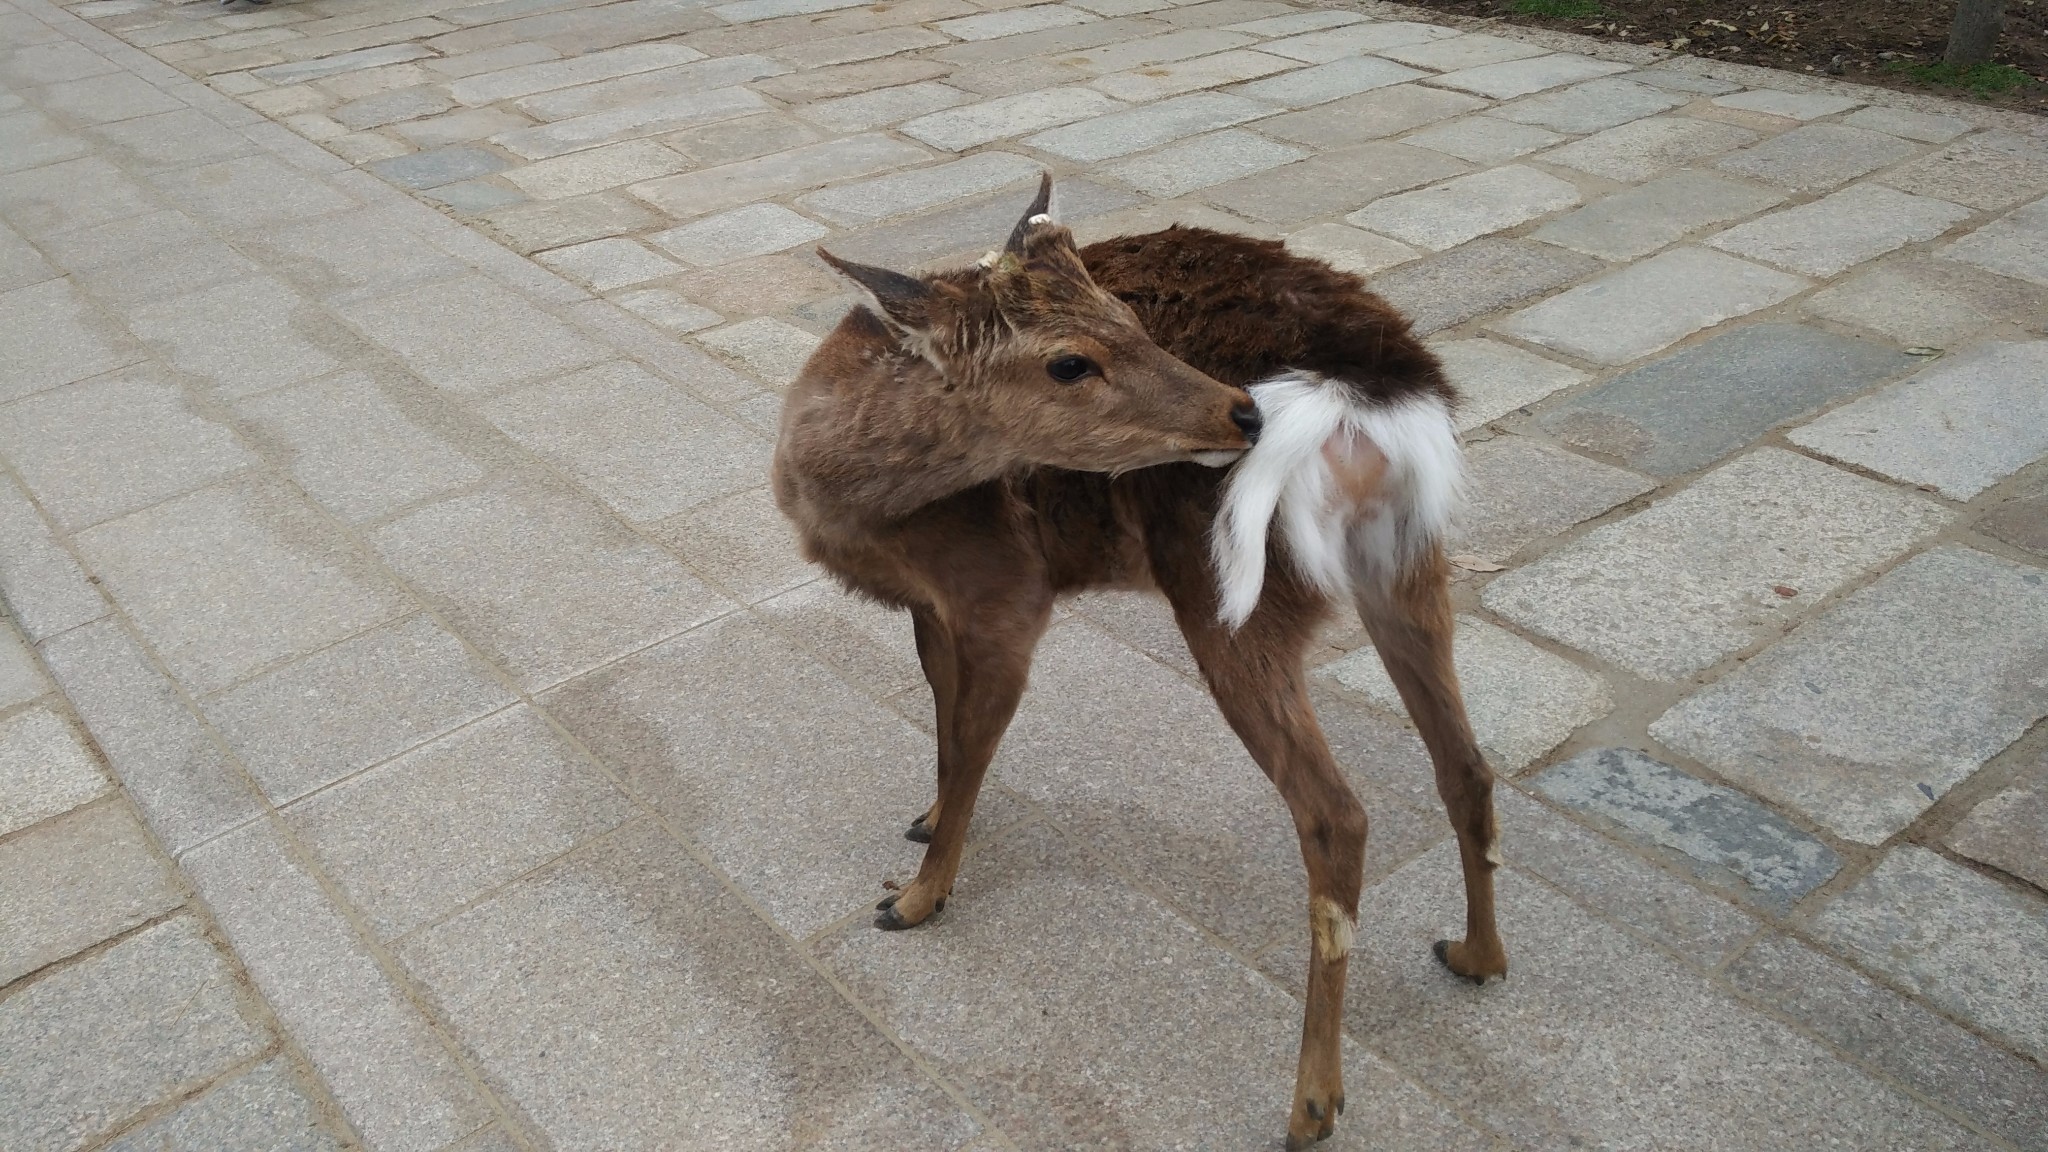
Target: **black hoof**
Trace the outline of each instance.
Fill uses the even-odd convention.
[[[1309,1118],[1319,1123],[1326,1119],[1326,1110],[1316,1101],[1312,1099],[1304,1102],[1304,1106]]]
[[[931,844],[933,837],[933,831],[920,817],[904,832],[904,838],[909,841],[922,844]]]
[[[1485,976],[1472,976],[1457,972],[1450,964],[1448,957],[1448,950],[1452,941],[1444,940],[1438,940],[1432,946],[1432,950],[1435,956],[1446,969],[1459,978],[1475,985],[1482,986],[1487,982]]]
[[[876,906],[877,910],[889,909],[899,900],[899,893],[893,893],[880,900]]]
[[[884,908],[878,913],[873,922],[876,928],[886,931],[899,931],[914,927],[902,917],[892,905]]]

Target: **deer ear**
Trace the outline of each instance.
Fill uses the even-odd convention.
[[[929,328],[931,291],[927,284],[916,278],[878,267],[846,261],[820,248],[815,251],[819,257],[865,289],[887,321],[907,331],[920,332]]]
[[[1040,186],[1034,199],[1015,226],[1005,246],[1006,252],[1020,255],[1024,253],[1028,236],[1035,226],[1052,222],[1052,208],[1053,182],[1050,173],[1042,173]]]

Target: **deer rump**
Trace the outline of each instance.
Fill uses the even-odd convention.
[[[1080,252],[1096,282],[1132,306],[1157,344],[1197,369],[1250,391],[1264,424],[1258,441],[1229,469],[1209,545],[1220,595],[1219,618],[1234,631],[1257,607],[1266,578],[1270,540],[1278,537],[1278,558],[1322,594],[1340,602],[1374,593],[1441,544],[1464,498],[1464,464],[1450,412],[1457,399],[1435,358],[1409,333],[1407,322],[1370,292],[1359,278],[1288,252],[1279,243],[1178,225],[1155,234],[1104,241]]]

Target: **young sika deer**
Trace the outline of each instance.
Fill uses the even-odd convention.
[[[1473,739],[1454,672],[1443,532],[1460,487],[1460,455],[1448,413],[1455,394],[1405,321],[1352,276],[1288,253],[1277,243],[1182,227],[1080,248],[1048,215],[1049,177],[1003,249],[970,269],[917,278],[820,255],[869,291],[876,309],[855,308],[812,357],[786,399],[772,477],[779,505],[798,527],[803,552],[854,591],[911,612],[918,652],[936,702],[938,799],[907,834],[929,844],[916,880],[880,905],[879,928],[907,929],[942,909],[951,892],[981,780],[1024,691],[1033,651],[1057,597],[1091,588],[1154,588],[1164,594],[1223,714],[1290,807],[1307,869],[1312,943],[1306,1013],[1287,1148],[1328,1136],[1344,1103],[1340,1063],[1343,991],[1359,901],[1367,819],[1328,748],[1306,694],[1303,653],[1336,596],[1351,596],[1428,748],[1461,851],[1468,905],[1466,939],[1435,946],[1442,963],[1475,982],[1506,974],[1507,960],[1495,923],[1492,874],[1499,863],[1490,771]]]

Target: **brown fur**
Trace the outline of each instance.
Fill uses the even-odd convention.
[[[1312,959],[1289,1147],[1328,1135],[1344,1102],[1339,1058],[1349,935],[1331,924],[1332,909],[1356,922],[1367,818],[1332,757],[1307,697],[1303,655],[1330,607],[1322,595],[1270,556],[1264,592],[1249,621],[1234,634],[1222,626],[1207,545],[1224,471],[1182,461],[1191,452],[1242,448],[1243,386],[1287,368],[1314,369],[1379,400],[1425,391],[1452,397],[1438,365],[1401,318],[1353,277],[1287,253],[1279,244],[1183,227],[1102,242],[1075,253],[1066,230],[1028,217],[994,265],[918,280],[835,261],[876,295],[876,311],[855,309],[819,349],[788,395],[774,469],[776,498],[797,526],[804,553],[855,591],[909,611],[937,710],[938,798],[910,833],[930,843],[916,880],[881,906],[880,927],[911,927],[936,912],[950,895],[981,780],[1024,690],[1032,653],[1058,596],[1094,587],[1154,588],[1164,594],[1225,717],[1288,804],[1300,838],[1311,895]],[[1451,969],[1476,980],[1505,973],[1506,957],[1493,923],[1494,824],[1490,772],[1469,730],[1450,659],[1451,614],[1443,556],[1438,552],[1387,591],[1360,599],[1359,609],[1430,751],[1463,855],[1468,892],[1468,938],[1439,949]],[[1048,358],[1085,354],[1102,369],[1082,387],[1048,378]],[[1373,486],[1385,459],[1355,444],[1350,485]]]

